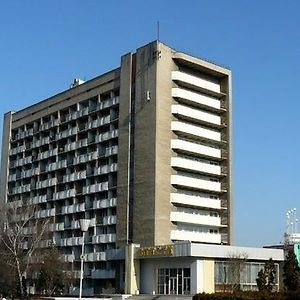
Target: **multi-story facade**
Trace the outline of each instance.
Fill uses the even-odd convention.
[[[92,220],[84,242],[86,255],[84,280],[84,290],[89,294],[102,292],[112,287],[120,290],[124,287],[123,278],[124,265],[122,251],[127,244],[136,243],[144,247],[171,244],[177,241],[188,241],[210,244],[230,244],[232,239],[231,128],[231,72],[226,68],[174,50],[157,41],[122,56],[120,67],[84,83],[75,85],[66,91],[17,112],[5,114],[2,151],[1,198],[8,202],[16,201],[37,205],[37,218],[52,218],[53,241],[63,252],[65,260],[71,263],[75,275],[79,277],[81,246],[83,242],[79,222],[83,218]]]

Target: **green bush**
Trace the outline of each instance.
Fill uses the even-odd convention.
[[[283,292],[253,291],[247,291],[243,292],[223,293],[206,294],[204,293],[198,294],[193,296],[193,300],[270,300],[268,299],[275,300],[300,300],[300,294],[299,292],[287,293]]]

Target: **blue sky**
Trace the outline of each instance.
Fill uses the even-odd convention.
[[[160,39],[174,48],[231,67],[233,74],[234,128],[234,199],[235,243],[239,245],[261,246],[281,241],[285,226],[285,212],[291,208],[299,208],[300,141],[299,137],[300,121],[300,98],[297,89],[300,84],[300,1],[292,1],[198,0],[182,1],[176,0],[128,1],[102,0],[76,1],[72,0],[16,1],[2,1],[0,9],[0,123],[4,113],[10,110],[18,110],[66,89],[75,77],[90,79],[120,64],[120,56],[156,38],[156,22],[160,21]]]

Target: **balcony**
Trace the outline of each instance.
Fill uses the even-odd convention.
[[[184,241],[188,240],[194,242],[208,243],[219,244],[221,243],[221,235],[219,234],[204,233],[195,231],[181,230],[172,230],[171,233],[171,240],[180,240]]]
[[[217,193],[226,192],[221,190],[221,183],[219,182],[211,181],[208,179],[202,179],[181,175],[171,175],[171,184],[177,186],[199,190],[203,190],[217,192]]]
[[[81,204],[76,204],[65,206],[62,207],[62,214],[70,214],[80,212],[84,212],[85,210],[85,204],[83,203],[79,203]]]
[[[104,252],[96,252],[94,253],[90,253],[86,255],[86,261],[92,262],[101,261],[106,261],[106,253]]]
[[[170,217],[170,221],[172,222],[179,223],[194,224],[206,226],[221,227],[221,221],[220,217],[214,217],[207,215],[205,215],[190,213],[182,211],[178,211],[174,212],[171,212]]]
[[[106,243],[114,243],[116,240],[116,234],[99,234],[101,235],[96,235],[92,236],[92,242],[93,244]]]
[[[56,134],[56,140],[57,140],[69,137],[74,135],[78,133],[78,128],[76,127],[72,127],[74,128],[71,128],[67,130],[60,132]]]
[[[225,127],[221,125],[221,118],[220,116],[205,112],[198,109],[191,108],[187,106],[178,104],[176,105],[172,105],[171,110],[173,115],[195,122],[204,123],[205,125],[212,126],[217,128],[221,127]]]
[[[21,174],[20,178],[26,178],[34,176],[39,175],[40,171],[40,169],[38,166],[37,168],[31,169],[24,171],[21,172]]]
[[[180,169],[199,173],[215,175],[220,176],[221,174],[221,167],[218,165],[214,165],[206,162],[202,162],[197,160],[179,157],[172,157],[171,160],[171,165],[172,167]]]
[[[76,192],[75,189],[68,189],[70,190],[61,191],[53,194],[53,200],[57,200],[70,198],[75,197]]]
[[[100,279],[104,278],[102,279],[109,278],[115,278],[115,270],[92,270],[91,277],[94,279]]]
[[[105,149],[105,155],[106,157],[109,156],[118,154],[118,146],[112,146]]]
[[[103,183],[99,183],[83,187],[83,194],[86,194],[99,192],[108,190],[108,182],[101,182]]]
[[[50,121],[42,124],[40,125],[39,130],[42,131],[47,130],[53,127],[55,127],[59,125],[59,120],[57,119]]]
[[[8,182],[16,181],[17,177],[16,178],[16,174],[12,174],[8,176]]]
[[[36,196],[30,199],[30,203],[32,204],[36,204],[45,203],[47,202],[47,195],[39,195],[41,196]]]
[[[171,124],[171,128],[172,130],[180,135],[185,136],[192,138],[198,139],[207,140],[214,142],[221,142],[221,134],[220,132],[204,128],[200,126],[197,126],[189,124],[184,122],[178,121],[172,121]]]
[[[66,160],[62,160],[58,162],[50,163],[46,168],[46,172],[49,172],[54,171],[60,169],[66,168],[67,166],[67,162]]]
[[[21,146],[20,146],[10,149],[9,154],[10,155],[14,155],[18,153],[24,152],[25,150],[25,146],[23,145]]]
[[[38,154],[37,159],[39,160],[46,159],[50,157],[55,156],[58,154],[58,149],[56,149],[58,148],[54,149],[44,152]]]
[[[114,138],[118,137],[118,129],[114,129],[116,130],[108,131],[97,136],[96,137],[95,142],[96,140],[96,144],[97,143],[108,140]]]
[[[64,231],[64,223],[62,222],[60,223],[51,223],[48,225],[48,229],[50,232],[63,231]]]
[[[97,128],[104,125],[109,124],[111,120],[109,114],[108,116],[102,117],[93,121],[89,123],[88,128],[89,129]]]
[[[82,171],[63,176],[63,183],[76,181],[85,179],[86,177],[86,170],[84,171]]]
[[[225,110],[222,106],[222,102],[218,99],[214,97],[208,96],[210,95],[201,94],[188,90],[180,88],[172,88],[172,96],[177,99],[178,99],[179,102],[182,102],[186,104],[195,106],[199,107],[219,113],[224,111]]]
[[[81,237],[71,237],[69,238],[62,238],[60,241],[60,246],[77,246],[82,245],[83,241],[83,238]]]
[[[110,215],[112,216],[107,216],[103,217],[103,225],[112,225],[116,224],[117,220],[117,217],[114,215]]]
[[[171,147],[172,149],[182,153],[189,154],[206,157],[209,158],[213,158],[217,160],[221,160],[222,158],[221,153],[221,149],[213,148],[214,147],[204,146],[204,145],[191,142],[179,139],[172,139],[171,142]]]
[[[20,132],[16,134],[15,140],[23,139],[25,138],[33,135],[33,128],[29,128],[31,129],[27,129],[26,131]]]
[[[221,92],[221,90],[220,83],[215,80],[210,80],[206,78],[201,78],[200,76],[196,76],[192,75],[179,71],[173,71],[172,74],[172,80],[176,82],[180,85],[184,87],[193,89],[210,96],[218,98],[222,98],[225,94]]]
[[[76,259],[75,258],[74,254],[64,254],[63,256],[62,254],[62,259],[66,262],[72,262]]]
[[[50,137],[46,137],[35,141],[30,144],[30,147],[33,148],[38,148],[42,146],[50,143]]]
[[[97,175],[106,174],[112,172],[116,172],[117,170],[117,163],[112,163],[114,164],[102,166],[97,168],[94,170],[94,174],[95,176]]]
[[[72,151],[82,147],[86,147],[88,144],[88,143],[87,139],[84,139],[70,143],[66,145],[65,144],[64,151],[67,152]]]
[[[46,218],[50,217],[55,216],[55,208],[51,208],[53,209],[40,210],[35,213],[35,217],[38,218]]]
[[[53,186],[57,184],[57,178],[52,178],[50,179],[49,179],[42,181],[37,182],[36,187],[38,189],[46,188],[49,187]]]
[[[117,198],[110,198],[112,199],[108,199],[98,200],[93,202],[93,209],[101,209],[111,207],[115,207],[117,204]]]
[[[208,209],[220,210],[221,208],[221,200],[217,199],[213,199],[199,195],[193,195],[182,192],[180,193],[171,193],[170,199],[171,203],[176,204],[191,206],[198,207],[202,207]]]
[[[27,185],[18,186],[13,188],[11,194],[19,194],[27,192],[30,192],[31,188],[30,184],[25,184]]]

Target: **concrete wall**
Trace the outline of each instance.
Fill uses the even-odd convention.
[[[156,77],[157,67],[156,60],[153,56],[153,53],[156,49],[156,43],[152,43],[137,50],[136,55],[136,70],[135,93],[135,118],[134,169],[134,183],[133,226],[133,242],[141,244],[141,246],[150,246],[155,244],[155,235],[154,231],[155,225],[155,173],[156,127],[156,109],[157,99],[155,98],[156,92]],[[147,99],[150,95],[150,100]]]
[[[130,109],[132,88],[131,90],[132,82],[132,54],[130,53],[123,56],[121,60],[120,94],[119,115],[119,128],[118,151],[118,164],[117,187],[118,185],[117,194],[117,223],[116,227],[117,237],[117,246],[123,246],[127,244],[129,236],[129,222],[129,171],[130,139]]]

